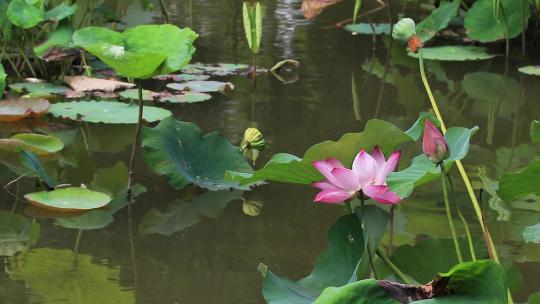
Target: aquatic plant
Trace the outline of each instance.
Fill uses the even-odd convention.
[[[262,33],[262,10],[261,5],[259,1],[243,1],[243,20],[245,35],[249,47],[252,53],[252,71],[255,78],[257,73],[256,60],[256,56],[259,52],[260,48]]]

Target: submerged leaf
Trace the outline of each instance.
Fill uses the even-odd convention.
[[[24,197],[29,203],[45,209],[50,209],[55,211],[72,212],[95,209],[100,208],[106,205],[111,201],[111,197],[107,194],[80,187],[69,187],[54,190],[52,191],[45,191],[26,194]]]
[[[135,124],[138,120],[138,107],[135,103],[131,105],[119,102],[99,101],[81,101],[77,102],[56,103],[52,106],[49,113],[56,117],[95,123],[128,124]],[[143,119],[148,122],[158,121],[173,115],[170,111],[160,108],[145,106]]]
[[[304,304],[313,303],[319,296],[324,289],[328,287],[338,287],[346,285],[356,281],[357,277],[357,269],[363,254],[366,246],[362,227],[358,218],[354,213],[340,217],[328,231],[327,238],[329,244],[327,249],[318,256],[313,270],[310,275],[296,282],[294,282],[288,279],[279,277],[263,266],[261,270],[265,270],[263,273],[264,279],[262,287],[263,295],[267,303],[274,304],[282,303],[297,304]]]
[[[239,186],[237,182],[224,180],[225,172],[229,170],[249,174],[253,172],[252,168],[243,157],[239,148],[232,145],[222,136],[216,132],[203,135],[201,130],[193,123],[179,121],[172,118],[164,119],[156,128],[142,128],[142,144],[145,160],[148,165],[155,173],[166,176],[173,187],[180,189],[192,183],[202,188],[213,190],[223,190],[231,188],[242,189],[247,189],[247,186]]]
[[[48,100],[39,98],[25,98],[21,99],[16,99],[6,100],[0,101],[0,122],[14,122],[22,120],[26,118],[35,117],[39,117],[45,115],[51,106]]]
[[[181,231],[198,223],[205,217],[218,218],[222,213],[228,203],[236,199],[240,199],[242,195],[242,191],[229,191],[225,192],[207,192],[195,198],[190,202],[186,202],[179,200],[175,200],[168,205],[166,211],[162,212],[154,208],[147,211],[142,220],[140,227],[141,234],[152,234],[154,233],[167,235],[169,236],[177,232]]]

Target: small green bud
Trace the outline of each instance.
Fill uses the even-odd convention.
[[[395,24],[392,33],[392,37],[396,40],[398,40],[404,43],[407,43],[410,37],[414,35],[416,35],[416,26],[414,21],[410,18],[404,18],[399,21],[399,22]]]

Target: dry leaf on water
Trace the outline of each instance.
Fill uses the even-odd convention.
[[[329,6],[331,6],[341,1],[342,0],[303,0],[302,5],[302,11],[305,18],[310,19],[316,18],[325,9]]]
[[[112,92],[118,89],[125,89],[132,88],[136,85],[129,83],[112,80],[93,78],[88,77],[84,76],[64,76],[64,82],[70,86],[73,90],[81,92],[95,91],[99,91]]]

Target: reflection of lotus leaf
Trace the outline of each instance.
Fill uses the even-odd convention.
[[[11,152],[16,152],[22,149],[41,155],[52,154],[60,151],[64,148],[64,144],[59,138],[49,135],[45,135],[30,133],[20,133],[22,134],[17,134],[8,139],[0,139],[0,150]]]
[[[28,287],[32,289],[30,302],[78,304],[113,303],[134,303],[133,292],[118,285],[120,272],[120,268],[107,265],[93,264],[93,256],[81,254],[75,255],[71,250],[58,250],[46,248],[39,248],[28,252],[24,257],[24,263],[18,263],[14,269],[10,269],[10,278],[14,280],[23,280]]]
[[[166,85],[171,89],[181,91],[185,90],[197,92],[221,92],[226,93],[234,89],[234,85],[230,82],[210,81],[190,81],[183,83],[171,83]]]
[[[20,252],[25,250],[30,246],[36,243],[40,232],[40,226],[38,223],[34,223],[29,219],[23,216],[6,211],[0,210],[0,256],[12,256]]]

